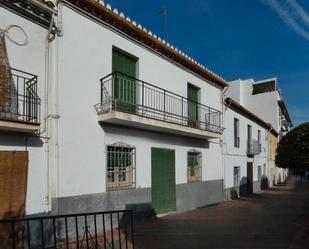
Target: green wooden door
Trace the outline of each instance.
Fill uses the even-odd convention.
[[[117,51],[113,51],[112,65],[112,69],[113,73],[118,72],[114,77],[113,86],[113,98],[115,99],[114,108],[125,111],[130,112],[135,112],[136,108],[136,85],[135,81],[136,73],[136,60],[124,54]]]
[[[164,213],[176,210],[176,196],[175,173],[175,150],[170,150],[164,149],[152,148],[151,154],[152,170],[152,205],[154,209],[157,214]]]
[[[198,95],[199,89],[191,85],[188,85],[187,90],[188,108],[188,125],[192,126],[196,126],[197,125],[198,117],[198,104],[197,106],[198,100]]]

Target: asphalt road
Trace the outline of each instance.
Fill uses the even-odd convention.
[[[173,214],[141,224],[136,224],[135,229],[135,241],[137,249],[182,249],[239,248],[298,249],[309,249],[309,182],[299,182],[294,179],[287,182],[270,190],[234,201],[228,201],[215,206],[207,207],[184,213]]]

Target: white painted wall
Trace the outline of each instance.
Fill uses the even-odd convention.
[[[44,83],[45,73],[45,39],[47,34],[47,30],[36,24],[18,15],[13,13],[2,7],[0,7],[0,28],[4,29],[11,25],[18,25],[24,29],[29,39],[29,45],[21,47],[14,44],[7,39],[6,42],[10,65],[11,67],[37,75],[38,75],[38,94],[43,102]],[[4,135],[4,132],[0,137],[0,151],[22,151],[27,150],[29,153],[28,177],[26,210],[26,214],[39,213],[44,211],[45,171],[43,141],[38,138],[29,138],[26,144],[26,137],[13,135]],[[21,38],[16,32],[12,33],[12,37]],[[44,114],[42,113],[41,117],[43,118]]]
[[[247,162],[253,162],[253,180],[256,181],[258,180],[258,166],[262,166],[262,172],[263,170],[263,165],[266,164],[266,172],[261,174],[267,176],[268,167],[267,169],[267,140],[266,142],[267,135],[267,131],[263,127],[239,113],[230,108],[226,108],[225,115],[224,124],[226,128],[224,132],[224,147],[223,151],[224,163],[224,178],[225,188],[229,188],[233,187],[233,183],[234,177],[233,168],[239,165],[241,173],[241,178],[247,176]],[[252,139],[257,140],[258,136],[258,130],[262,131],[261,132],[261,138],[262,152],[258,155],[254,156],[254,159],[248,158],[247,155],[247,125],[252,125]],[[237,118],[239,120],[240,142],[240,147],[238,148],[234,147],[234,118]]]
[[[251,96],[251,100],[246,103],[247,108],[267,122],[271,123],[272,126],[278,131],[280,131],[281,127],[279,121],[282,117],[279,117],[279,108],[277,100],[278,94],[277,92],[266,92],[268,93],[264,93]]]
[[[136,147],[136,173],[137,187],[141,187],[145,188],[151,187],[151,148],[163,148],[175,150],[176,168],[176,184],[180,184],[187,183],[187,152],[191,149],[199,150],[202,154],[202,180],[205,181],[222,179],[221,166],[222,165],[220,149],[220,145],[214,141],[209,144],[205,141],[182,137],[146,131],[122,128],[118,127],[102,127],[105,132],[105,138],[104,151],[106,146],[115,143],[122,141]],[[102,167],[105,165],[101,162]],[[101,182],[106,179],[102,178]]]
[[[277,91],[261,93],[261,94],[252,95],[254,80],[250,79],[244,80],[239,79],[229,82],[229,87],[226,93],[228,97],[229,96],[246,108],[267,122],[271,123],[271,124],[277,131],[281,131],[281,118],[279,115],[279,105],[278,107],[279,94]]]
[[[59,197],[104,192],[105,188],[105,150],[107,144],[122,141],[136,146],[137,159],[137,187],[151,187],[150,162],[150,147],[176,148],[176,184],[186,183],[186,151],[193,147],[188,145],[187,139],[153,133],[124,129],[125,134],[120,134],[113,132],[107,132],[105,127],[101,128],[97,121],[97,115],[93,105],[99,102],[100,91],[99,84],[99,79],[111,73],[112,68],[112,47],[115,46],[139,58],[137,78],[156,85],[186,97],[187,93],[187,83],[189,82],[201,88],[201,102],[222,111],[221,96],[221,90],[146,49],[142,46],[112,31],[64,6],[62,10],[63,15],[64,35],[59,41],[59,85],[61,89],[59,95],[59,110],[61,117],[59,121]],[[203,153],[203,180],[222,179],[222,158],[220,144],[210,144],[209,150],[199,146]]]

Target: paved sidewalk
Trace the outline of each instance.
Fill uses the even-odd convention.
[[[189,212],[170,215],[144,224],[137,224],[135,230],[136,249],[159,249],[163,248],[174,249],[243,248],[270,248],[309,249],[309,182],[302,183],[290,180],[288,183],[259,194],[257,194],[235,201],[229,201],[215,206],[203,208]]]

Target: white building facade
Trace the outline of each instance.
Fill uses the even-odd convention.
[[[241,195],[245,195],[260,191],[262,189],[266,189],[267,185],[267,178],[268,174],[267,167],[268,162],[267,157],[268,148],[267,135],[270,126],[261,119],[232,99],[226,97],[225,102],[224,123],[227,128],[224,132],[224,148],[223,152],[224,162],[224,175],[225,197],[227,199],[232,199],[237,198]]]
[[[54,11],[46,6],[42,9],[40,5],[29,3],[27,9],[20,3],[16,3],[13,11],[11,1],[1,1],[0,10],[1,39],[0,64],[1,69],[0,124],[0,139],[1,193],[1,218],[12,216],[21,216],[25,214],[32,214],[45,212],[49,210],[48,205],[49,188],[47,185],[51,176],[47,167],[53,163],[51,159],[55,152],[54,137],[50,137],[48,131],[53,127],[51,117],[47,112],[51,114],[53,106],[51,98],[54,86],[47,85],[49,72],[55,69],[50,61],[53,48],[48,40],[49,24]]]
[[[40,115],[32,130],[11,129],[10,133],[2,129],[1,153],[8,151],[26,151],[28,160],[26,164],[28,168],[26,173],[25,214],[29,215],[43,212],[64,213],[121,209],[149,209],[159,213],[174,211],[183,211],[223,201],[223,181],[222,132],[223,91],[227,85],[225,81],[171,45],[137,25],[116,10],[112,11],[109,6],[92,1],[71,1],[59,3],[56,14],[48,5],[36,6],[37,1],[29,1],[30,6],[46,14],[46,20],[38,23],[36,14],[23,13],[22,7],[8,1],[1,6],[1,29],[16,24],[24,30],[30,42],[26,45],[16,48],[7,41],[7,51],[10,64],[38,75],[37,92],[40,99]],[[8,119],[1,119],[7,125]],[[15,118],[13,125],[17,123]]]
[[[243,80],[239,79],[229,82],[229,87],[226,94],[231,97],[240,104],[267,122],[270,123],[276,134],[278,131],[278,142],[286,133],[290,131],[293,126],[286,104],[279,88],[278,82],[277,78],[271,78],[259,81],[255,81],[252,79]],[[273,160],[269,160],[269,167],[268,171],[269,173],[270,185],[285,181],[288,174],[286,169],[277,168]]]
[[[242,79],[234,80],[229,82],[229,87],[227,91],[227,95],[231,97],[243,106],[271,124],[275,129],[283,135],[291,129],[293,125],[288,111],[279,87],[277,78],[272,78],[259,81],[255,81],[252,79],[240,80]]]
[[[49,2],[30,0],[23,4],[6,0],[0,3],[1,42],[0,47],[1,86],[0,99],[0,157],[1,183],[6,192],[0,196],[2,203],[8,203],[7,207],[2,205],[0,218],[19,215],[31,215],[41,213],[68,213],[125,209],[159,213],[189,210],[223,201],[243,192],[250,193],[260,189],[270,167],[267,158],[267,133],[272,128],[265,120],[283,132],[282,126],[291,124],[287,111],[276,89],[275,94],[264,86],[260,87],[240,81],[232,84],[227,93],[235,99],[223,100],[228,85],[223,79],[200,64],[181,51],[107,4],[92,1],[64,0],[56,6]],[[275,95],[264,101],[275,109],[266,114],[261,115],[263,100],[260,109],[255,109],[262,96]],[[276,120],[285,114],[286,123]],[[4,188],[10,185],[17,187]]]

